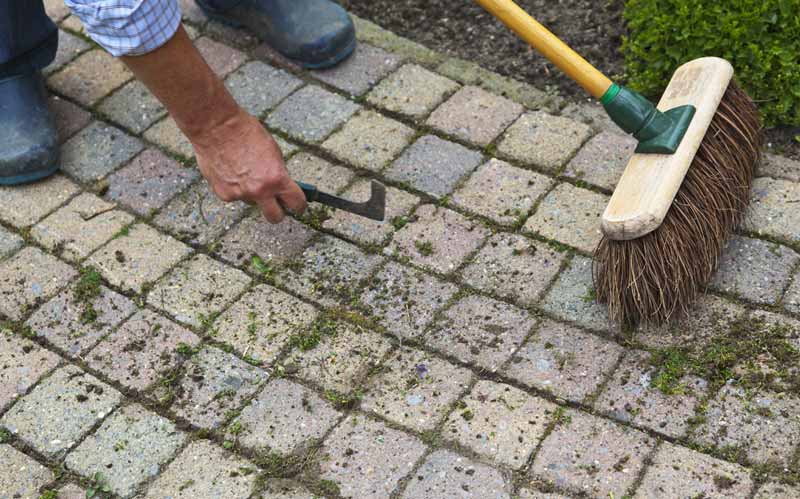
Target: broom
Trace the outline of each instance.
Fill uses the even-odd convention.
[[[749,192],[762,143],[759,113],[752,100],[732,81],[733,69],[727,61],[712,56],[687,62],[675,72],[657,108],[642,96],[611,81],[510,0],[475,0],[484,8],[515,32],[601,102],[612,120],[640,142],[629,162],[602,217],[603,238],[594,253],[593,278],[598,301],[607,303],[610,318],[622,324],[661,323],[687,312],[696,295],[706,287],[716,269],[727,239],[741,221],[749,200]]]

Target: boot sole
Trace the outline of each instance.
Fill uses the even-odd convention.
[[[12,176],[10,177],[0,177],[0,185],[5,186],[13,186],[31,183],[44,179],[53,175],[59,170],[59,165],[57,164],[49,168],[35,172]]]

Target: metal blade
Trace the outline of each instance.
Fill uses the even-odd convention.
[[[385,215],[386,189],[384,185],[376,180],[372,180],[370,197],[367,201],[360,203],[341,198],[318,190],[315,186],[311,186],[307,184],[298,183],[303,190],[309,202],[317,202],[374,220],[380,221],[384,221]]]

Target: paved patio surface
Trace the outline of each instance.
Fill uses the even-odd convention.
[[[280,138],[293,177],[354,198],[366,195],[370,177],[388,184],[389,220],[382,225],[316,207],[307,217],[270,227],[248,205],[217,202],[196,170],[189,144],[160,106],[126,69],[83,36],[75,19],[53,9],[63,31],[59,56],[47,73],[63,143],[63,173],[37,185],[0,191],[0,498],[77,498],[94,491],[97,497],[309,499],[450,498],[797,498],[800,437],[800,163],[767,155],[754,186],[748,222],[728,247],[717,276],[689,319],[669,327],[622,331],[610,324],[592,289],[590,252],[600,237],[598,219],[633,145],[592,103],[577,103],[439,54],[358,19],[360,45],[354,57],[335,70],[305,73],[287,64],[249,34],[209,22],[187,0],[185,23],[210,65],[225,79],[236,98]]]

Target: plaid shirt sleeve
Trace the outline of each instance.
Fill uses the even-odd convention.
[[[80,18],[90,37],[105,49],[113,56],[140,55],[153,51],[166,43],[175,34],[181,21],[181,12],[176,0],[65,0],[66,4],[76,16]]]

